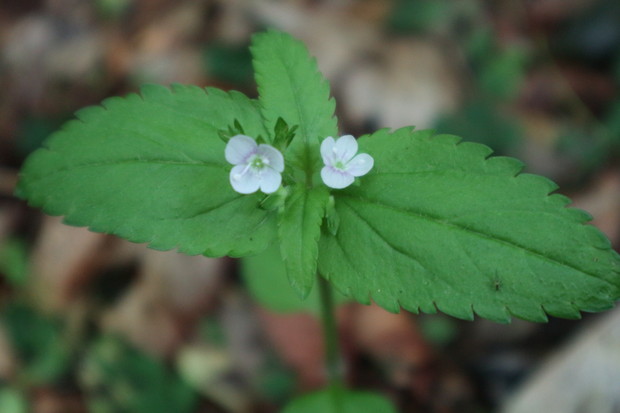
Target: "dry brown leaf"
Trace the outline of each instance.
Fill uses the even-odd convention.
[[[101,264],[102,255],[100,253],[108,236],[89,231],[85,228],[78,228],[65,225],[59,217],[44,216],[40,232],[32,256],[32,266],[33,292],[44,310],[55,312],[65,311],[79,294],[83,286]]]
[[[324,354],[323,336],[319,322],[314,316],[305,313],[285,314],[279,314],[263,309],[259,309],[260,318],[267,335],[278,353],[282,358],[296,373],[301,388],[306,390],[320,387],[325,383]]]
[[[593,187],[582,193],[573,196],[573,202],[572,206],[586,210],[593,216],[592,224],[596,226],[617,246],[620,242],[620,170],[616,169],[610,169],[595,178]]]
[[[136,39],[135,47],[128,56],[127,66],[129,70],[129,75],[141,83],[153,82],[163,84],[167,84],[176,82],[188,84],[203,84],[202,56],[200,50],[188,40],[196,35],[201,28],[202,2],[186,2],[159,16],[142,29]]]
[[[598,0],[536,0],[538,1],[528,2],[527,6],[532,19],[537,22],[543,24],[549,24],[553,23],[557,24],[558,22],[567,18],[580,12]]]
[[[436,360],[432,350],[419,331],[414,318],[408,313],[403,311],[397,314],[390,313],[374,304],[369,306],[356,305],[351,322],[351,333],[354,344],[358,350],[371,356],[381,364],[390,380],[395,385],[402,388],[411,388],[418,397],[425,397],[429,395],[432,377],[428,376],[428,367],[435,364]]]
[[[201,314],[205,308],[213,306],[213,300],[217,297],[222,279],[225,273],[225,260],[200,256],[189,256],[173,251],[157,251],[146,248],[140,248],[140,273],[152,283],[154,289],[160,290],[161,296],[170,308],[182,315],[195,318]]]
[[[86,411],[81,395],[76,394],[72,394],[69,392],[57,392],[50,388],[42,388],[32,393],[31,398],[32,403],[31,408],[31,413],[85,413]]]
[[[0,325],[0,379],[8,382],[16,372],[17,366],[17,360],[15,356],[14,351],[9,341],[9,338],[5,329],[1,323]]]
[[[223,269],[224,261],[220,259],[213,259],[202,256],[189,256],[172,251],[155,251],[140,245],[131,244],[123,241],[123,248],[128,259],[133,252],[139,260],[138,279],[118,302],[116,306],[104,315],[102,323],[105,330],[123,334],[135,345],[161,357],[173,354],[203,313],[205,309],[213,305],[213,301],[217,296],[221,279],[224,274]]]
[[[4,168],[0,165],[0,196],[9,196],[13,194],[17,180],[17,172],[12,169]]]
[[[553,180],[558,180],[569,179],[574,174],[573,169],[573,164],[569,159],[563,158],[557,152],[558,140],[561,135],[562,123],[556,119],[538,112],[523,112],[518,114],[519,118],[524,129],[524,136],[528,139],[524,139],[520,150],[519,157],[527,166],[528,171],[546,176]]]
[[[349,67],[348,74],[342,81],[342,97],[341,101],[350,120],[359,126],[371,120],[379,127],[397,128],[412,125],[418,128],[429,128],[439,115],[454,110],[458,105],[460,98],[460,84],[449,58],[436,43],[415,39],[401,39],[384,43],[380,49],[372,51],[377,59],[358,65],[354,64]]]
[[[598,322],[591,325],[584,325],[584,329],[565,347],[551,356],[538,372],[528,379],[520,390],[509,399],[501,411],[505,413],[528,413],[535,412],[558,413],[569,413],[590,412],[594,413],[615,412],[620,404],[620,394],[618,386],[620,382],[620,307],[599,317]]]
[[[122,335],[135,346],[157,357],[168,357],[174,354],[183,341],[181,330],[173,312],[167,304],[162,291],[159,287],[157,281],[153,281],[149,276],[145,275],[132,285],[118,301],[115,306],[103,314],[101,320],[101,326],[103,331]]]
[[[199,392],[211,400],[226,408],[229,413],[247,413],[251,411],[252,402],[249,390],[236,381],[229,380],[235,372],[236,364],[229,352],[204,345],[196,345],[183,346],[177,357],[177,364],[180,375]]]

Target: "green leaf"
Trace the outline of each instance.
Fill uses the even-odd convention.
[[[317,69],[316,61],[310,57],[304,45],[287,34],[274,31],[270,31],[254,35],[251,49],[254,59],[255,75],[260,97],[259,99],[266,128],[271,133],[274,129],[280,117],[290,126],[298,125],[296,135],[284,156],[288,163],[296,164],[308,175],[314,173],[320,160],[319,143],[324,137],[337,135],[337,122],[334,116],[335,102],[330,96],[329,84]]]
[[[29,410],[28,401],[23,392],[17,389],[9,387],[0,388],[0,411],[6,413],[27,413]]]
[[[506,100],[511,99],[515,99],[523,81],[527,56],[524,50],[518,47],[512,47],[496,53],[487,60],[480,70],[479,79],[479,84],[482,90],[496,98]]]
[[[582,225],[591,219],[586,212],[565,207],[570,201],[562,195],[552,193],[557,186],[543,177],[520,173],[523,165],[514,159],[503,157],[489,157],[491,150],[483,145],[459,142],[459,138],[452,136],[434,136],[428,131],[414,132],[407,128],[392,133],[383,130],[359,140],[360,151],[372,154],[376,166],[363,180],[361,186],[334,192],[336,210],[341,221],[336,236],[324,231],[320,242],[319,271],[344,293],[365,304],[372,299],[387,310],[398,311],[400,306],[413,312],[434,313],[437,309],[459,318],[472,319],[475,314],[496,321],[509,321],[511,315],[534,321],[546,321],[546,314],[577,319],[580,310],[597,311],[611,307],[620,294],[620,256],[611,249],[609,241],[594,226]]]
[[[248,289],[254,298],[262,305],[274,311],[283,313],[287,312],[304,311],[308,309],[318,309],[319,304],[317,292],[314,288],[305,300],[300,299],[299,295],[293,290],[288,280],[286,270],[281,256],[279,244],[274,243],[264,251],[256,255],[245,257],[241,260],[241,273]]]
[[[258,252],[266,247],[275,235],[275,213],[257,207],[263,196],[259,193],[247,196],[236,193],[229,184],[230,165],[226,163],[224,156],[225,143],[219,138],[219,132],[233,126],[237,119],[250,136],[266,135],[256,103],[238,92],[226,93],[219,90],[177,85],[169,88],[151,85],[141,88],[141,95],[131,94],[124,98],[108,98],[100,106],[83,109],[76,114],[79,119],[70,122],[46,142],[45,148],[36,151],[27,161],[22,171],[18,194],[51,215],[65,215],[65,222],[71,225],[88,226],[95,231],[115,234],[134,242],[148,242],[151,248],[165,250],[175,248],[187,254],[226,255],[238,256]]]
[[[246,44],[236,45],[232,45],[220,42],[209,43],[209,47],[205,49],[205,65],[209,74],[220,81],[228,82],[234,85],[252,85],[253,75],[251,60],[251,55]]]
[[[442,115],[436,122],[435,129],[440,133],[456,134],[466,140],[475,142],[490,146],[498,153],[503,155],[514,153],[522,142],[523,131],[520,123],[512,117],[502,113],[502,109],[495,101],[484,99],[475,99],[464,105],[458,112]]]
[[[284,408],[281,413],[389,413],[397,413],[391,402],[379,395],[367,392],[351,391],[335,386],[320,391],[297,398]]]
[[[187,383],[180,378],[178,374],[160,361],[142,352],[111,336],[101,336],[87,351],[80,371],[82,386],[85,391],[90,411],[102,410],[138,413],[190,413],[196,411],[198,396]]]
[[[70,359],[70,351],[67,340],[63,335],[62,326],[57,321],[36,312],[31,308],[21,304],[14,303],[4,308],[0,320],[6,328],[11,345],[15,351],[21,366],[19,373],[19,379],[28,384],[37,385],[49,384],[64,374],[68,370]]]
[[[321,232],[321,226],[329,196],[329,192],[325,186],[319,186],[309,189],[302,185],[297,185],[287,199],[284,208],[279,217],[278,228],[281,254],[284,262],[289,281],[297,293],[303,298],[307,296],[315,282],[318,256],[318,242]]]
[[[295,135],[295,132],[299,126],[295,125],[290,128],[283,119],[279,117],[275,125],[274,129],[274,133],[273,146],[284,151],[290,144]]]
[[[23,286],[26,284],[28,273],[28,256],[26,243],[19,239],[8,239],[0,249],[0,274],[4,274],[7,280],[12,286],[17,287]]]
[[[241,260],[241,273],[248,289],[255,299],[262,305],[270,310],[282,313],[305,312],[320,314],[320,299],[318,291],[315,287],[316,281],[312,286],[309,294],[305,299],[301,299],[289,282],[278,244],[274,243],[264,251],[256,255],[245,257]],[[343,296],[333,291],[336,302],[340,303],[346,301]]]
[[[441,27],[445,27],[448,22],[454,18],[454,13],[455,9],[450,2],[443,0],[430,1],[420,0],[396,0],[393,4],[392,9],[388,17],[387,22],[388,29],[399,34],[404,34],[417,33],[427,31]]]
[[[290,127],[296,127],[295,135],[284,154],[288,171],[299,184],[291,193],[279,220],[279,235],[282,255],[291,285],[304,298],[314,284],[320,228],[328,195],[326,188],[321,184],[314,188],[309,188],[313,182],[318,182],[318,171],[320,164],[319,144],[326,136],[337,136],[337,124],[334,116],[335,102],[330,97],[329,85],[318,70],[315,60],[310,57],[304,45],[287,34],[274,31],[270,31],[253,36],[252,50],[262,113],[267,131],[282,131],[284,123]]]

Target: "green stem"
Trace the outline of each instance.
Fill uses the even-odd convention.
[[[325,350],[325,361],[329,385],[341,385],[343,382],[343,366],[340,354],[338,332],[335,317],[333,296],[331,287],[328,281],[322,275],[317,274],[321,306],[321,316],[323,327]]]

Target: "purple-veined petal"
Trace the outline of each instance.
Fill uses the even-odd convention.
[[[342,161],[343,163],[347,163],[354,157],[358,150],[358,144],[355,138],[351,135],[344,135],[337,139],[333,149],[336,159]]]
[[[260,190],[265,193],[268,194],[275,192],[280,187],[282,179],[281,174],[277,171],[269,167],[265,167],[260,173]]]
[[[368,154],[363,153],[355,156],[346,166],[346,171],[355,177],[358,177],[367,174],[372,168],[374,164],[374,159]]]
[[[254,139],[245,135],[234,135],[228,142],[225,149],[225,157],[228,162],[234,165],[244,163],[247,158],[257,150],[257,145]]]
[[[348,173],[334,168],[330,166],[324,166],[321,171],[321,177],[323,181],[328,187],[336,189],[341,189],[346,187],[353,183],[354,179],[353,175]]]
[[[333,150],[335,143],[334,137],[329,136],[322,141],[320,148],[322,158],[325,165],[332,165],[334,162],[334,154]]]
[[[230,173],[230,183],[235,191],[242,194],[250,194],[255,192],[259,189],[260,183],[260,176],[253,170],[245,164],[234,166]]]
[[[276,171],[279,172],[283,172],[284,168],[284,161],[283,156],[280,151],[273,147],[269,145],[265,144],[260,144],[258,147],[257,153],[265,157],[269,161],[268,165]]]

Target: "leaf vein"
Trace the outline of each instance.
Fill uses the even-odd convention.
[[[155,165],[178,166],[190,166],[213,167],[223,167],[223,165],[218,163],[201,161],[189,162],[177,161],[158,159],[155,160],[151,159],[128,159],[126,160],[115,160],[99,162],[95,162],[73,165],[63,168],[59,168],[51,171],[47,171],[45,176],[41,176],[40,179],[47,178],[60,173],[82,169],[105,167],[122,165],[139,164]]]
[[[545,255],[540,252],[504,238],[483,233],[464,226],[449,222],[439,217],[426,213],[398,208],[393,206],[378,202],[365,198],[359,196],[355,197],[342,194],[343,197],[363,202],[387,209],[419,218],[424,219],[433,223],[468,233],[475,236],[491,241],[497,242],[522,251],[538,258],[556,265],[559,265],[589,276],[593,277],[612,285],[612,283],[599,277],[595,274],[576,267],[569,263],[556,258],[550,257]]]
[[[357,211],[352,207],[345,202],[345,203],[357,218],[367,225],[367,227],[376,235],[388,246],[398,253],[415,262],[423,268],[427,273],[431,274],[432,272],[424,265],[417,259],[401,249],[397,247],[391,243],[365,218]]]

